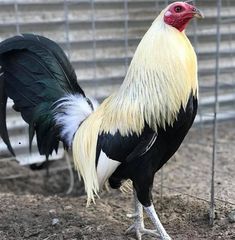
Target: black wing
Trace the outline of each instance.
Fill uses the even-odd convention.
[[[110,159],[112,159],[123,163],[126,162],[126,163],[131,161],[138,157],[142,156],[148,152],[151,148],[155,142],[157,138],[157,133],[155,132],[147,126],[146,126],[140,136],[134,133],[130,134],[127,136],[123,136],[119,133],[121,132],[116,132],[114,135],[105,133],[103,133],[99,135],[97,147],[97,162],[100,154],[101,149]]]

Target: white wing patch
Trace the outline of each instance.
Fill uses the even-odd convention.
[[[97,175],[98,181],[100,188],[100,190],[106,181],[112,174],[121,163],[117,161],[111,159],[107,157],[107,156],[101,149],[101,152],[98,160],[97,171]]]
[[[61,128],[60,134],[61,138],[65,141],[68,146],[71,147],[73,138],[75,133],[80,125],[98,106],[99,105],[97,101],[93,99],[89,98],[89,100],[86,98],[79,94],[74,95],[72,94],[68,94],[68,95],[62,98],[61,98],[56,102],[57,104],[54,110],[54,118],[56,122],[56,125],[60,126]],[[93,107],[89,103],[89,101],[92,103]]]

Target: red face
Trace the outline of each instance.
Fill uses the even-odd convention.
[[[190,20],[195,17],[199,18],[203,18],[203,15],[196,7],[189,4],[185,2],[175,2],[169,6],[164,15],[164,21],[165,23],[174,27],[180,31],[183,31],[186,27]]]

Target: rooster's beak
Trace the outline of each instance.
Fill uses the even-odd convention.
[[[202,13],[203,12],[196,8],[193,9],[194,17],[201,19],[204,18],[204,14]]]

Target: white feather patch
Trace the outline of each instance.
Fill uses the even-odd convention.
[[[59,99],[56,103],[58,103],[55,109],[54,110],[54,117],[57,126],[58,124],[61,128],[60,137],[66,142],[69,147],[71,147],[73,138],[75,133],[80,125],[98,106],[98,102],[94,99],[89,98],[93,106],[93,110],[91,106],[88,102],[86,98],[79,94],[74,95],[72,94],[68,94],[68,95],[64,97]]]
[[[104,184],[106,181],[112,174],[121,163],[117,161],[111,159],[107,157],[107,156],[102,150],[101,152],[98,160],[97,171],[97,176],[100,189]]]

